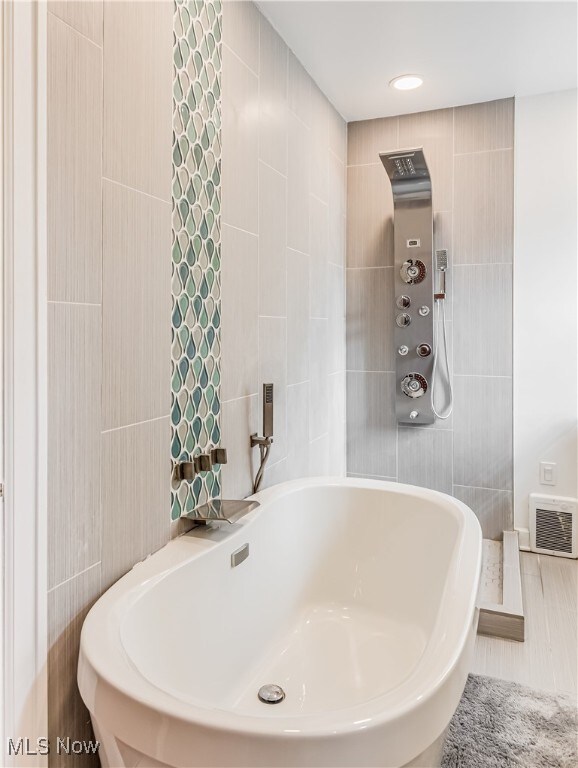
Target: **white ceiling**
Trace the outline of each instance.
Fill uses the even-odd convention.
[[[508,97],[576,88],[577,83],[577,2],[532,1],[498,2],[385,0],[370,2],[363,0],[261,0],[258,5],[337,109],[347,121],[414,112]],[[417,73],[424,77],[424,85],[415,91],[399,92],[387,86],[391,78],[404,73]]]

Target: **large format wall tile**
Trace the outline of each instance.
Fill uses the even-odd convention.
[[[103,509],[102,586],[106,588],[123,575],[137,562],[161,547],[169,540],[170,518],[168,511],[170,500],[170,463],[168,459],[170,442],[170,425],[168,416],[163,418],[103,433],[102,438],[102,505]]]
[[[224,5],[223,124],[223,220],[227,227],[222,251],[223,299],[222,377],[223,413],[226,423],[221,441],[229,450],[229,464],[222,469],[225,495],[249,495],[259,453],[249,448],[250,431],[262,431],[262,382],[275,383],[274,442],[264,478],[264,487],[287,478],[310,475],[312,471],[338,474],[344,471],[345,435],[344,369],[345,361],[345,321],[346,125],[293,54],[256,7]],[[238,229],[253,233],[258,241],[258,262],[250,262],[248,277],[238,262],[235,275],[227,274],[233,259],[239,260]],[[244,206],[252,212],[256,195],[259,210],[244,220],[232,220],[231,210]],[[243,140],[242,131],[250,129],[259,146]],[[247,121],[241,128],[236,124],[235,110]],[[258,269],[257,297],[254,301],[254,269]],[[250,386],[245,387],[248,372],[256,370]],[[258,341],[253,338],[253,323],[258,327]],[[258,181],[253,180],[253,169],[258,168]],[[245,296],[231,298],[232,290]]]
[[[102,51],[53,15],[48,13],[47,147],[48,167],[47,225],[48,235],[48,299],[53,300],[96,303],[101,301],[102,243],[101,195],[102,157]],[[98,6],[98,3],[73,3],[74,6]]]
[[[512,148],[514,141],[514,98],[500,100],[458,107],[454,110],[455,118],[455,154]]]
[[[259,59],[260,63],[259,74],[260,96],[262,97],[264,107],[278,100],[285,101],[287,97],[287,63],[288,51],[287,47],[279,35],[263,15],[260,15],[259,22]]]
[[[223,253],[221,269],[222,293],[222,373],[221,396],[223,401],[257,393],[258,380],[258,239],[255,235],[224,225],[223,230]]]
[[[329,375],[328,380],[329,455],[329,470],[332,475],[346,475],[346,372],[341,370]]]
[[[250,434],[259,433],[261,428],[258,415],[258,395],[252,395],[223,403],[221,412],[222,434],[223,445],[227,447],[229,458],[229,462],[222,467],[222,476],[223,498],[232,499],[242,499],[252,494],[252,485],[254,476],[258,468],[258,448],[250,448]]]
[[[512,379],[503,377],[466,376],[454,376],[455,403],[454,408],[454,484],[459,485],[504,490],[512,490]]]
[[[304,382],[288,386],[287,391],[287,471],[290,479],[310,476],[310,430],[309,423],[310,417],[309,402],[309,382]]]
[[[331,299],[328,303],[328,370],[330,374],[344,370],[345,366],[346,338],[345,297],[345,272],[344,268],[329,263],[328,268],[328,292]]]
[[[446,297],[444,301],[446,317],[448,320],[452,320],[454,295],[453,280],[455,255],[453,249],[453,215],[452,211],[434,212],[433,228],[434,246],[434,251],[440,249],[444,249],[448,250],[448,270],[446,273]],[[436,275],[436,287],[438,277]]]
[[[310,360],[309,364],[310,372],[310,402],[309,435],[311,440],[315,440],[328,431],[328,320],[313,318],[310,321]]]
[[[287,179],[288,187],[287,214],[287,246],[304,253],[309,253],[309,174],[311,150],[311,131],[294,114],[290,113],[288,119],[288,175]]]
[[[449,251],[450,261],[453,257],[452,249],[453,243],[453,215],[451,210],[449,211],[438,211],[434,212],[433,223],[434,250],[441,249],[446,249]]]
[[[311,441],[309,445],[309,474],[314,477],[321,477],[329,475],[330,471],[329,435],[326,433]]]
[[[287,318],[269,317],[259,317],[259,417],[262,421],[262,383],[274,383],[274,406],[273,410],[274,420],[274,438],[269,463],[274,464],[286,456],[287,452],[287,409],[286,405],[287,395]],[[259,423],[259,434],[262,434],[262,423]]]
[[[288,105],[291,111],[309,127],[311,126],[312,112],[312,80],[303,66],[290,49],[288,52]]]
[[[77,31],[98,45],[102,46],[103,38],[103,0],[91,0],[89,3],[84,0],[49,0],[48,5],[49,12],[60,18]]]
[[[408,428],[398,427],[398,482],[417,485],[452,494],[452,446],[453,434],[450,430],[432,429]]]
[[[465,265],[456,266],[453,271],[454,311],[454,370],[456,374],[471,374],[509,376],[512,372],[512,266],[508,264],[487,264],[471,266]]]
[[[310,302],[309,293],[310,289],[309,280],[309,257],[299,252],[287,249],[287,310],[288,332],[287,352],[288,356],[287,366],[288,384],[296,384],[309,379],[309,347],[310,341],[309,308]]]
[[[503,263],[512,261],[513,247],[513,150],[507,150],[455,156],[454,258],[454,263]]]
[[[481,525],[483,537],[488,539],[501,540],[503,531],[513,529],[512,491],[495,490],[483,488],[476,488],[454,485],[453,490],[453,495],[464,503],[474,511]]]
[[[101,593],[101,567],[99,562],[90,568],[48,592],[48,735],[51,745],[55,745],[58,738],[69,736],[73,739],[86,741],[94,739],[89,713],[80,696],[77,685],[77,668],[81,628],[89,609]],[[49,759],[50,768],[57,768],[75,765],[98,768],[100,764],[97,755],[67,756],[52,749]]]
[[[265,164],[259,163],[259,314],[269,316],[282,316],[286,314],[286,257],[287,223],[286,213],[287,201],[287,185],[286,178]]]
[[[393,227],[393,201],[391,187],[383,166],[380,164],[348,167],[347,182],[347,267],[358,267],[392,266],[394,260]]]
[[[223,23],[223,32],[227,45],[255,74],[259,75],[259,25],[261,14],[254,3],[244,0],[224,1],[222,5]]]
[[[328,261],[341,266],[345,265],[346,209],[346,168],[344,163],[330,150],[328,164]]]
[[[347,376],[347,471],[358,474],[397,477],[397,432],[394,406],[395,374],[387,373],[354,372],[348,371]]]
[[[398,131],[399,117],[390,117],[349,123],[347,127],[347,165],[362,165],[378,163],[380,153],[392,151],[398,148]]]
[[[69,304],[48,304],[48,433],[50,437],[48,456],[48,587],[52,588],[99,561],[100,557],[101,507],[100,490],[101,368],[101,307]]]
[[[327,117],[328,125],[328,144],[330,152],[334,154],[341,162],[345,163],[347,159],[347,125],[341,115],[334,107],[332,103],[326,100]]]
[[[223,69],[226,74],[223,78],[222,97],[222,114],[223,118],[222,137],[222,187],[228,191],[222,197],[222,218],[223,222],[256,234],[258,230],[258,167],[259,113],[258,78],[224,45],[223,50]]]
[[[311,96],[312,117],[311,122],[311,147],[309,177],[309,187],[310,193],[323,202],[327,202],[328,182],[328,164],[329,160],[328,145],[329,123],[329,112],[330,106],[325,97],[316,84],[312,85]]]
[[[347,369],[358,371],[395,371],[395,359],[393,342],[394,296],[394,282],[393,268],[347,269]]]
[[[448,211],[452,209],[453,199],[453,109],[442,109],[401,116],[399,120],[399,149],[418,147],[423,147],[427,164],[432,179],[433,195],[432,193],[434,211]]]
[[[288,480],[288,462],[287,458],[282,459],[282,460],[271,465],[267,464],[267,470],[263,476],[260,488],[262,490],[284,482]]]
[[[287,172],[287,47],[266,19],[261,15],[260,24],[260,44],[259,53],[260,61],[259,74],[259,158],[283,174]]]
[[[346,263],[346,252],[345,248],[346,238],[346,214],[339,215],[330,203],[328,210],[328,261],[341,267],[345,267]]]
[[[103,148],[104,176],[167,201],[171,201],[171,159],[173,71],[168,53],[172,48],[173,28],[173,5],[162,0],[140,3],[106,0],[104,6],[104,141]]]
[[[310,254],[309,258],[310,266],[310,316],[318,318],[327,317],[328,311],[328,212],[327,205],[311,194],[310,199]]]
[[[447,376],[445,374],[436,379],[436,385],[434,391],[436,408],[438,412],[445,413],[449,405],[449,390],[447,384]],[[453,339],[454,333],[454,323],[446,318],[446,337],[451,381],[453,382],[454,366],[454,343]],[[426,425],[424,428],[442,429],[443,430],[453,429],[453,412],[445,419],[436,418],[435,422],[431,425]],[[438,318],[436,328],[439,342],[440,360],[444,359],[444,371],[445,369],[445,350],[443,342],[443,320]]]
[[[170,204],[105,180],[103,190],[103,430],[168,415],[170,406],[170,393],[167,385],[170,379],[170,301],[171,281],[169,252],[171,239]]]
[[[150,536],[159,518],[168,534],[169,461],[170,301],[170,223],[172,47],[172,3],[106,3],[106,21],[102,1],[88,2],[50,2],[48,18],[47,104],[48,116],[48,406],[48,526],[49,548],[48,579],[48,732],[54,746],[57,736],[85,740],[93,738],[89,715],[76,688],[80,628],[89,608],[107,584],[102,573],[103,541],[112,536],[120,532],[116,547]],[[150,445],[134,440],[117,452],[113,462],[125,494],[111,527],[103,517],[111,487],[101,431],[113,405],[115,424],[142,418],[139,409],[155,387],[163,399],[164,439],[158,450],[162,476],[149,474]],[[98,756],[62,756],[53,748],[48,765],[98,765]],[[139,461],[131,465],[130,451],[141,450]],[[103,192],[103,177],[111,177],[120,184],[107,183]],[[132,555],[124,564],[123,572],[134,564]],[[161,383],[155,373],[164,364]],[[142,512],[135,526],[134,509]],[[164,537],[146,552],[167,541]],[[113,312],[113,331],[107,326]],[[142,344],[143,327],[148,336]],[[134,192],[136,186],[148,194]],[[138,492],[145,494],[144,506]]]

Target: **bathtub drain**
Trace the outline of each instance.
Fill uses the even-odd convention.
[[[279,685],[273,684],[266,684],[261,687],[258,692],[258,698],[263,702],[267,704],[273,704],[280,703],[285,697],[285,692]]]

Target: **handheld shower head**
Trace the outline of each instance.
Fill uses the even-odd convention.
[[[439,275],[439,281],[438,292],[434,293],[434,300],[437,311],[437,319],[434,313],[434,351],[431,394],[431,409],[437,418],[444,420],[450,416],[453,408],[453,394],[448,354],[445,307],[446,287],[446,274],[448,267],[448,249],[437,249],[435,253],[435,267]],[[436,372],[438,365],[438,359],[440,355],[439,342],[439,321],[441,313],[446,378],[449,389],[449,398],[445,410],[437,411],[435,402],[436,380]]]
[[[273,383],[265,383],[263,386],[263,436],[268,438],[273,436]]]
[[[440,249],[435,251],[436,263],[436,270],[444,272],[448,269],[448,253],[447,249]]]
[[[447,249],[440,249],[435,251],[435,265],[436,271],[440,272],[438,292],[434,294],[434,300],[445,300],[446,288],[446,272],[448,268],[448,253]]]

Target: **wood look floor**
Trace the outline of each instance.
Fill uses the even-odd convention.
[[[482,636],[477,637],[473,667],[471,672],[513,681],[535,688],[570,695],[575,701],[578,696],[578,561],[567,559],[521,552],[522,587],[526,621],[526,639],[523,643]]]

